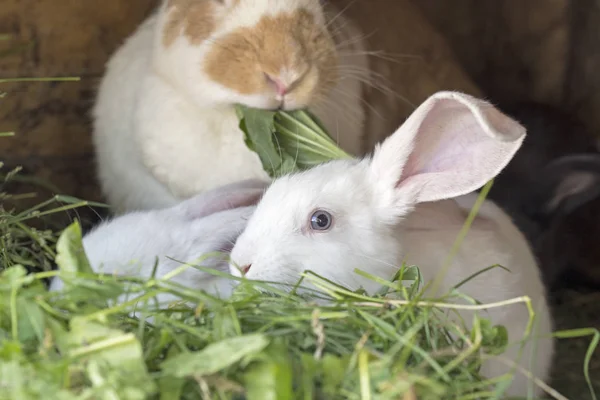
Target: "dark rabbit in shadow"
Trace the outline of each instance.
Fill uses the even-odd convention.
[[[509,213],[530,241],[539,260],[544,280],[550,288],[574,282],[600,287],[600,154],[598,138],[590,134],[581,123],[565,113],[552,107],[535,103],[524,103],[502,107],[504,112],[517,120],[527,128],[527,136],[521,148],[506,168],[498,175],[488,196]]]

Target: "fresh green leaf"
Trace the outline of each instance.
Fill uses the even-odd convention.
[[[72,274],[80,272],[89,273],[93,273],[83,247],[82,240],[81,226],[78,222],[74,222],[73,224],[63,231],[57,242],[57,251],[56,262],[61,271]]]
[[[141,344],[134,335],[117,329],[109,328],[102,324],[79,317],[73,319],[70,324],[71,330],[68,337],[69,348],[68,355],[71,360],[83,361],[86,366],[85,374],[95,388],[101,391],[103,398],[109,399],[118,393],[127,393],[127,398],[136,399],[144,399],[148,395],[155,393],[156,385],[149,375],[143,356]]]
[[[256,363],[253,364],[245,374],[244,379],[248,400],[292,400],[294,397],[292,363],[288,353],[288,349],[284,342],[279,340],[272,344],[259,359]]]
[[[269,340],[266,336],[259,334],[251,334],[227,339],[211,344],[202,350],[198,352],[183,353],[163,363],[162,369],[165,374],[180,378],[191,376],[200,376],[214,374],[228,367],[246,357],[255,355],[265,348],[269,344]]]
[[[278,111],[278,112],[254,109],[243,106],[237,106],[236,111],[240,121],[240,128],[245,134],[246,145],[253,151],[257,153],[266,172],[273,178],[286,174],[310,168],[322,163],[337,159],[349,159],[350,155],[344,152],[326,132],[318,120],[307,111],[301,110],[289,112]]]

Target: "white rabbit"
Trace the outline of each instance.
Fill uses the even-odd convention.
[[[247,180],[220,187],[196,196],[170,208],[165,209],[131,212],[102,223],[83,237],[84,249],[94,271],[112,274],[137,276],[149,278],[158,259],[156,277],[160,278],[187,262],[193,262],[202,258],[198,265],[215,268],[227,272],[227,257],[217,256],[204,260],[204,256],[219,252],[228,253],[237,237],[241,233],[268,183],[260,180]],[[210,293],[226,297],[230,295],[234,281],[217,277],[190,267],[171,278],[171,281],[196,289],[203,289]],[[50,291],[62,290],[64,282],[57,276],[51,283]],[[156,296],[160,304],[175,300],[176,296],[162,293]]]
[[[268,179],[257,155],[246,147],[234,106],[237,102],[256,108],[288,110],[307,107],[315,98],[322,98],[336,83],[337,53],[333,39],[326,26],[324,11],[319,0],[256,0],[250,1],[220,0],[164,0],[156,13],[148,18],[112,57],[100,87],[94,111],[94,136],[100,181],[108,201],[117,213],[133,210],[159,208],[176,204],[179,200],[218,186],[243,179]],[[360,82],[357,78],[344,81],[346,97],[336,100],[336,107],[352,116],[351,123],[345,121],[342,127],[348,135],[341,139],[346,148],[358,151],[360,129],[364,113],[360,105]],[[358,43],[351,46],[353,52],[364,53]],[[331,110],[319,114],[328,122]]]
[[[251,279],[295,284],[304,270],[311,270],[350,289],[362,287],[372,294],[380,285],[353,272],[356,268],[386,279],[391,279],[404,260],[419,267],[425,281],[429,282],[438,275],[477,196],[473,192],[499,173],[519,149],[525,136],[524,128],[488,103],[458,92],[439,92],[422,104],[395,133],[378,146],[371,158],[349,161],[333,161],[304,172],[280,178],[269,187],[232,251],[230,268],[233,274]],[[529,296],[536,312],[534,339],[529,341],[520,360],[516,360],[519,346],[511,346],[504,355],[543,380],[547,378],[554,347],[552,338],[538,338],[551,333],[552,323],[547,304],[546,293],[535,259],[523,235],[504,212],[490,201],[486,201],[439,286],[442,294],[465,279],[490,266],[500,264],[511,272],[498,268],[479,275],[460,288],[463,292],[481,302],[488,303]],[[523,339],[529,315],[524,303],[500,308],[491,308],[486,311],[493,323],[506,326],[511,344]],[[509,367],[494,358],[484,363],[482,375],[495,378],[507,372]],[[507,395],[526,395],[529,381],[518,371]],[[472,321],[469,312],[463,311],[467,322]]]
[[[139,27],[112,56],[102,80],[93,113],[93,135],[99,179],[105,196],[115,212],[166,207],[203,191],[238,180],[267,177],[257,155],[245,146],[234,104],[266,109],[289,109],[308,108],[316,114],[344,150],[358,155],[369,140],[362,137],[365,129],[379,138],[405,117],[412,108],[435,90],[457,86],[471,93],[477,90],[452,57],[442,39],[408,1],[392,0],[329,1],[305,0],[163,0],[158,10]],[[414,55],[414,61],[385,62],[386,54],[406,54]],[[369,55],[380,56],[371,61]]]

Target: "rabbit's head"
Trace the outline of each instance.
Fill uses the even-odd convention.
[[[159,28],[155,38],[154,68],[169,81],[188,93],[196,103],[214,105],[239,103],[256,108],[274,109],[279,108],[288,110],[305,107],[314,100],[322,97],[337,81],[338,53],[320,0],[164,0],[158,15]]]
[[[453,92],[439,92],[431,97],[417,109],[397,131],[376,148],[372,157],[360,160],[340,160],[327,163],[306,171],[278,179],[268,189],[231,253],[231,272],[252,279],[295,284],[306,269],[352,289],[363,288],[370,292],[380,286],[374,282],[353,272],[356,268],[385,279],[391,278],[398,269],[404,252],[401,242],[404,220],[418,204],[456,197],[473,191],[482,186],[502,170],[520,147],[525,135],[524,128],[487,103],[464,94]]]

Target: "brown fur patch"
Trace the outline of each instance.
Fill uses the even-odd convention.
[[[338,60],[334,42],[326,28],[317,24],[313,15],[306,10],[299,10],[293,13],[275,16],[265,16],[253,28],[241,28],[220,39],[218,44],[207,56],[204,66],[205,72],[215,81],[226,87],[246,95],[260,93],[269,90],[270,84],[265,78],[264,73],[277,76],[283,68],[291,69],[302,77],[289,93],[297,100],[305,101],[325,91],[333,85],[337,78],[335,68]]]
[[[197,45],[201,43],[208,38],[215,28],[216,25],[213,14],[215,5],[209,0],[168,0],[167,9],[170,14],[165,26],[163,34],[163,43],[165,47],[169,47],[182,32],[192,44]]]

